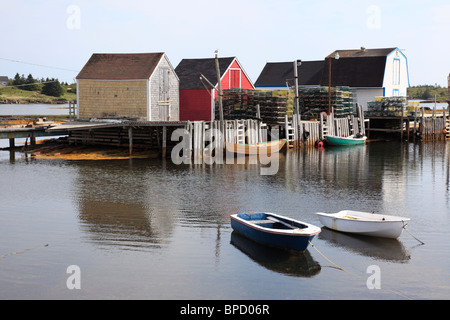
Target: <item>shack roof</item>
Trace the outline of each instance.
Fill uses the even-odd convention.
[[[378,87],[383,87],[383,83],[386,63],[386,57],[397,48],[384,48],[368,49],[361,47],[360,49],[346,50],[337,50],[326,57],[324,66],[324,70],[321,83],[323,85],[328,85],[329,71],[329,58],[331,58],[331,86],[367,87],[371,88]],[[335,59],[337,52],[339,55],[339,59]]]
[[[255,87],[280,87],[288,85],[286,84],[293,85],[294,83],[294,67],[293,62],[268,62],[265,66],[255,83]],[[298,75],[298,85],[320,85],[323,70],[324,60],[318,61],[302,61],[301,65],[297,67]]]
[[[118,54],[102,53],[94,53],[77,76],[76,79],[90,79],[115,80],[148,79],[155,69],[164,54],[165,53],[122,53]]]
[[[343,58],[335,59],[331,59],[331,86],[367,87],[368,88],[378,88],[383,87],[384,73],[385,75],[386,56],[370,56],[365,58],[355,57]],[[324,71],[322,76],[321,85],[328,86],[329,82],[329,63],[327,58],[327,63],[324,64]]]
[[[331,86],[341,86],[375,88],[383,87],[383,83],[387,56],[398,48],[384,48],[370,49],[362,48],[354,50],[337,50],[325,57],[325,60],[315,61],[304,61],[298,68],[298,82],[300,86],[311,85],[329,86],[329,65],[331,59]],[[294,80],[293,67],[293,62],[274,62],[266,64],[263,70],[255,83],[255,87],[285,87],[287,81],[291,86]],[[336,53],[339,53],[339,59],[335,59]]]
[[[203,89],[205,86],[200,79],[200,74],[203,74],[212,84],[217,85],[217,73],[216,69],[215,58],[202,58],[198,59],[182,59],[178,65],[175,69],[175,71],[178,76],[180,80],[180,89]],[[220,73],[220,77],[222,77],[232,63],[236,58],[234,57],[224,57],[218,58]]]
[[[330,57],[334,58],[336,53],[339,53],[339,57],[342,58],[358,58],[377,57],[381,57],[381,56],[385,57],[391,53],[393,51],[397,49],[398,48],[383,48],[369,49],[362,47],[360,49],[342,50],[337,50],[332,53],[325,58],[330,58]]]

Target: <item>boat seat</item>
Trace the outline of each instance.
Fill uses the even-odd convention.
[[[268,220],[249,220],[249,222],[255,224],[259,224],[274,223],[274,221],[270,220],[266,219]]]

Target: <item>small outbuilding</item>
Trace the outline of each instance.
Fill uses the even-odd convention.
[[[207,121],[214,120],[215,104],[219,94],[215,91],[218,87],[216,63],[215,58],[205,58],[203,59],[183,59],[178,65],[175,70],[180,80],[180,120],[183,121],[189,120],[194,121],[198,121],[202,120]],[[218,58],[220,73],[220,82],[222,90],[233,88],[250,89],[254,89],[254,85],[239,62],[236,57],[225,57],[223,58]],[[214,89],[208,82],[213,83]]]
[[[101,118],[127,118],[150,121],[179,121],[179,80],[168,58],[165,53],[130,53],[120,54],[99,53],[93,54],[76,78],[77,82],[78,119]]]
[[[6,76],[0,76],[0,86],[8,86],[9,82],[9,78]]]

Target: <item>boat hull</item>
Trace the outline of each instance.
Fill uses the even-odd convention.
[[[325,140],[328,145],[337,146],[347,146],[360,145],[364,145],[367,138],[368,137],[364,136],[359,138],[353,136],[345,137],[333,136],[327,135],[326,137],[325,135]]]
[[[252,144],[237,144],[225,142],[225,146],[227,151],[232,153],[246,155],[258,155],[260,154],[269,155],[272,153],[277,153],[283,148],[286,143],[286,138],[281,140],[273,141],[264,143]]]
[[[231,216],[231,225],[233,229],[248,238],[257,242],[267,245],[285,249],[300,251],[304,251],[307,249],[309,242],[313,239],[316,234],[320,233],[321,229],[315,226],[291,219],[270,213],[263,213],[271,216],[285,223],[291,224],[299,229],[277,229],[268,223],[260,225],[256,225],[252,222],[252,218],[248,219],[244,216],[252,216],[257,214],[237,214]]]
[[[319,217],[320,222],[326,227],[333,230],[344,232],[377,237],[390,238],[395,239],[399,237],[410,219],[408,218],[384,215],[361,212],[348,210],[344,210],[334,214],[320,213],[321,212],[316,213]]]

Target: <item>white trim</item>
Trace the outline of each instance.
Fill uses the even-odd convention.
[[[243,72],[245,76],[248,80],[250,84],[253,88],[254,90],[255,88],[254,83],[252,82],[250,77],[248,76],[238,59],[235,57],[236,58],[232,61],[234,62],[235,59],[238,64],[240,68],[242,74],[242,72]]]

